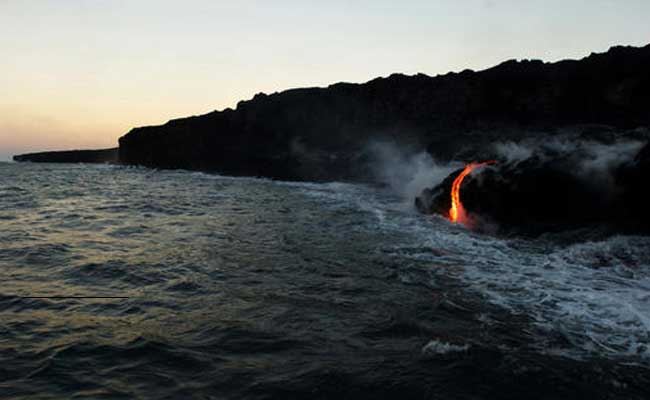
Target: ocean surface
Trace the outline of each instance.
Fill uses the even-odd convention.
[[[411,200],[386,187],[333,183],[292,183],[250,178],[234,178],[191,172],[109,166],[0,163],[0,398],[157,399],[341,399],[418,398],[441,399],[650,399],[650,238],[621,235],[589,242],[578,234],[527,239],[475,233],[439,217],[416,214]]]

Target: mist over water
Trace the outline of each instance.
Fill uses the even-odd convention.
[[[17,398],[37,394],[42,398],[334,398],[559,398],[647,398],[650,372],[650,240],[644,237],[618,236],[593,242],[551,236],[530,240],[479,235],[439,217],[416,214],[409,197],[446,176],[455,166],[436,165],[427,155],[402,153],[387,146],[381,150],[387,187],[334,183],[324,184],[283,182],[250,178],[232,178],[198,173],[105,166],[0,163],[0,332],[0,398]]]
[[[368,144],[367,149],[371,156],[371,167],[377,180],[386,183],[392,191],[403,198],[406,203],[412,204],[415,197],[421,193],[423,189],[437,185],[456,169],[460,168],[464,165],[460,162],[439,163],[435,160],[425,151],[414,151],[407,147],[393,143],[376,141]]]

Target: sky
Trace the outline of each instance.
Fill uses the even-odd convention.
[[[295,87],[326,86],[337,81],[360,82],[395,73],[434,75],[466,69],[482,70],[508,59],[534,58],[549,61],[587,56],[592,52],[602,52],[614,45],[644,45],[650,43],[650,0],[462,0],[395,1],[373,0],[344,1],[272,0],[246,1],[192,0],[176,1],[154,0],[0,0],[0,161],[9,159],[12,154],[42,150],[115,147],[118,138],[136,126],[161,124],[170,119],[231,107],[259,92],[269,93]]]

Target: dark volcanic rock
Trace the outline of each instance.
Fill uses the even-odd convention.
[[[324,88],[296,89],[270,95],[258,94],[252,100],[240,102],[235,110],[216,111],[205,115],[173,120],[161,126],[135,128],[120,139],[119,159],[124,163],[154,167],[211,170],[234,175],[253,175],[287,179],[324,180],[364,180],[372,178],[367,166],[368,158],[365,149],[370,141],[387,140],[427,150],[436,157],[449,159],[459,154],[471,154],[493,140],[516,140],[531,132],[546,135],[562,127],[584,124],[601,124],[619,128],[650,126],[650,114],[647,110],[650,99],[650,45],[642,48],[615,47],[603,54],[593,54],[581,60],[546,63],[539,61],[508,61],[490,69],[479,72],[466,71],[431,77],[421,74],[413,76],[393,75],[363,84],[340,83]]]
[[[646,145],[631,161],[621,160],[609,169],[605,166],[599,171],[585,169],[585,162],[590,162],[589,158],[579,152],[569,152],[558,154],[536,154],[522,161],[503,162],[477,171],[465,179],[460,192],[461,202],[477,224],[497,225],[504,231],[532,234],[596,226],[619,232],[650,232],[650,192],[644,183],[650,172],[650,145]],[[447,215],[450,205],[450,193],[453,180],[459,175],[460,170],[455,172],[434,188],[424,190],[416,200],[416,206],[420,212]]]
[[[24,162],[28,161],[31,162],[56,163],[114,163],[118,162],[118,148],[110,148],[112,149],[92,150],[55,151],[49,152],[41,152],[13,156],[13,161]]]

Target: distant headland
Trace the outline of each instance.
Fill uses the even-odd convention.
[[[110,148],[112,149],[88,150],[51,151],[24,154],[14,156],[12,160],[19,162],[37,162],[60,163],[115,163],[119,162],[119,148]]]

